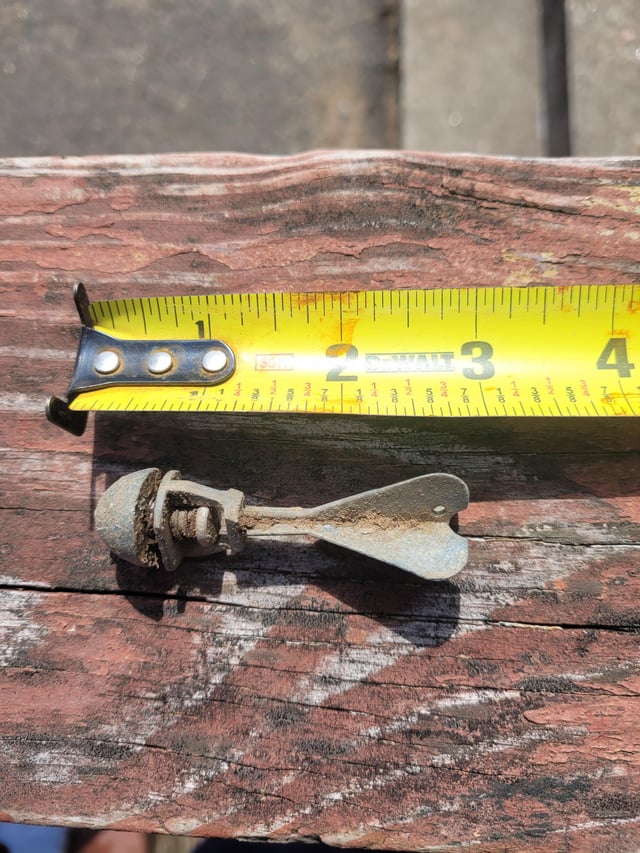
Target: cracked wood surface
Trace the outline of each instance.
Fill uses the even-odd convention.
[[[92,298],[206,292],[637,282],[640,278],[640,164],[620,161],[528,162],[405,153],[319,153],[283,159],[214,155],[0,161],[0,334],[2,437],[0,604],[0,818],[252,838],[322,839],[330,844],[395,849],[506,851],[636,851],[640,845],[640,440],[634,419],[431,419],[257,416],[100,415],[79,440],[44,422],[43,399],[67,387],[79,332],[71,297],[73,283],[84,280]],[[114,563],[92,528],[91,511],[106,485],[125,472],[149,465],[180,468],[185,475],[224,488],[241,488],[252,502],[310,505],[429,471],[450,471],[468,481],[473,503],[459,518],[460,532],[470,538],[470,562],[452,582],[433,584],[312,543],[252,542],[241,557],[188,562],[174,577]]]

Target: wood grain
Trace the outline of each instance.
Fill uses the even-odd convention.
[[[634,419],[431,419],[258,416],[100,415],[79,440],[47,424],[42,413],[45,395],[63,392],[71,373],[79,329],[70,297],[74,282],[84,280],[92,297],[206,292],[638,282],[640,278],[640,163],[616,161],[527,161],[368,152],[314,153],[286,159],[206,154],[132,158],[0,161],[0,328],[2,477],[0,481],[0,702],[0,819],[250,838],[323,840],[334,845],[392,849],[508,851],[635,851],[640,844],[640,613],[640,440]],[[122,473],[149,465],[180,468],[185,475],[222,487],[240,487],[253,502],[308,505],[438,469],[464,477],[473,501],[459,519],[459,530],[470,539],[470,565],[450,583],[426,583],[378,564],[311,543],[255,542],[239,558],[192,561],[173,576],[130,568],[113,560],[92,528],[92,508],[105,487]]]

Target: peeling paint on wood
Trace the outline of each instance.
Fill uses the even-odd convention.
[[[640,164],[620,161],[511,161],[435,155],[348,152],[309,154],[285,159],[214,155],[0,161],[0,329],[2,478],[0,484],[0,694],[2,704],[0,818],[181,833],[289,840],[321,838],[330,844],[391,849],[510,851],[636,851],[640,843],[640,652],[640,436],[627,419],[464,421],[262,416],[98,415],[80,440],[44,422],[43,399],[67,387],[78,337],[71,288],[81,278],[93,297],[238,291],[631,282],[638,281]],[[431,584],[327,547],[265,539],[237,558],[191,561],[175,577],[114,563],[92,527],[92,511],[101,492],[122,473],[148,465],[179,468],[189,477],[245,491],[252,503],[309,505],[429,471],[448,470],[469,482],[473,503],[459,518],[460,532],[470,538],[470,565],[452,582]]]

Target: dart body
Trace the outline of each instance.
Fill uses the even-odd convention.
[[[449,523],[452,517],[468,505],[469,494],[466,485],[456,476],[441,473],[429,474],[310,508],[246,506],[243,493],[235,489],[219,490],[181,479],[179,472],[171,471],[164,475],[156,468],[147,468],[122,477],[105,492],[96,509],[96,527],[115,554],[132,564],[175,570],[184,558],[218,553],[235,554],[243,551],[248,539],[266,537],[313,537],[397,567],[425,579],[446,579],[462,569],[467,561],[468,542],[452,530]]]

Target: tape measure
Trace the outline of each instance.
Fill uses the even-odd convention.
[[[89,303],[82,289],[76,298],[84,325],[75,372],[67,395],[71,411],[105,410],[146,411],[284,412],[443,417],[524,416],[640,416],[640,285],[586,285],[512,288],[482,287],[461,289],[299,293],[217,294],[198,296],[147,297]]]

